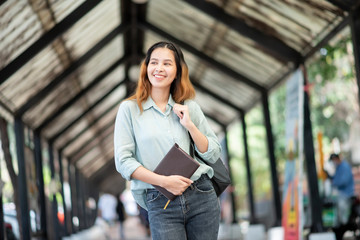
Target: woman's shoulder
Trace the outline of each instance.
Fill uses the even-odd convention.
[[[133,112],[138,110],[138,108],[137,101],[134,99],[129,99],[122,101],[120,104],[119,110],[122,111],[129,111]]]
[[[122,101],[121,104],[123,106],[132,107],[136,105],[137,103],[136,99],[126,99]]]
[[[198,103],[194,100],[192,99],[187,99],[189,100],[185,100],[184,104],[188,106],[190,108],[188,109],[192,109],[196,110],[200,109],[200,107]]]

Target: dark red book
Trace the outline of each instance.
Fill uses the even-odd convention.
[[[195,160],[175,143],[174,145],[164,157],[155,169],[154,171],[155,173],[167,176],[174,175],[180,175],[185,177],[190,178],[200,165],[196,160]],[[166,189],[156,185],[152,185],[170,200],[173,200],[177,197],[174,195],[168,191]]]

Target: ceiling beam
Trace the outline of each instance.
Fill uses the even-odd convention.
[[[218,95],[207,88],[203,86],[199,83],[195,81],[192,81],[192,83],[194,86],[196,88],[200,90],[206,94],[209,95],[217,100],[221,102],[229,107],[233,108],[234,110],[243,112],[244,110],[239,107],[235,105],[227,99]]]
[[[303,62],[304,61],[313,56],[313,54],[323,47],[341,31],[346,27],[349,26],[350,21],[350,17],[348,16],[346,16],[341,22],[324,37],[322,38],[320,42],[316,43],[318,44],[312,48],[309,52],[305,54],[304,58]],[[298,67],[297,65],[296,69]]]
[[[91,176],[89,179],[89,180],[95,182],[93,183],[100,182],[105,178],[103,177],[109,174],[109,170],[112,171],[116,168],[115,167],[114,158],[113,157],[104,165],[97,171],[93,174]]]
[[[121,81],[111,89],[98,100],[93,104],[79,116],[66,126],[55,134],[50,138],[50,142],[53,142],[68,130],[73,126],[87,114],[90,112],[102,102],[114,91],[123,84],[124,84],[124,81]],[[115,107],[117,106],[122,99],[121,97],[121,99],[106,110],[105,110],[103,114],[92,122],[88,127],[88,128],[93,125],[98,121],[105,115],[109,112]],[[82,131],[80,135],[85,131],[87,130],[85,129],[86,130]],[[62,149],[64,148],[59,148]]]
[[[214,58],[207,55],[193,47],[189,44],[185,42],[178,39],[164,31],[151,24],[147,22],[139,23],[139,27],[147,29],[173,42],[193,54],[199,58],[212,68],[216,69],[237,80],[240,81],[254,89],[261,92],[266,89],[265,88],[252,80],[231,69],[227,67],[223,64],[215,60]]]
[[[0,71],[0,85],[5,81],[18,70],[23,66],[37,54],[60,35],[66,31],[72,26],[79,20],[94,8],[97,4],[101,2],[101,0],[95,0],[91,1],[86,1],[77,8],[60,22],[53,27],[52,29],[47,32],[11,62]]]
[[[123,47],[125,54],[129,56],[129,60],[125,66],[126,95],[129,96],[133,93],[136,86],[129,76],[129,73],[132,66],[137,66],[140,62],[143,55],[144,37],[144,30],[137,27],[138,23],[145,21],[147,13],[147,3],[141,4],[137,4],[130,0],[121,0],[121,16],[122,22],[126,22],[130,24],[130,29],[124,34],[123,41],[124,42]]]
[[[137,4],[130,0],[121,0],[121,16],[122,22],[127,22],[130,26],[130,30],[124,34],[124,52],[131,57],[130,65],[135,64],[136,66],[139,62],[141,56],[142,57],[143,52],[144,40],[144,31],[136,26],[139,24],[137,23],[146,21],[147,9],[147,3],[141,4]]]
[[[91,138],[86,141],[78,148],[69,153],[66,157],[69,161],[70,162],[75,162],[79,159],[83,157],[86,153],[96,146],[102,141],[112,134],[114,130],[114,124],[110,124],[98,130],[98,133],[97,133],[95,138]]]
[[[120,65],[124,63],[127,59],[126,57],[122,57],[115,62],[109,67],[95,78],[87,87],[83,89],[78,93],[71,99],[67,101],[64,105],[57,109],[57,111],[45,119],[36,130],[36,131],[40,131],[56,118],[68,109],[92,89],[94,88],[104,79]]]
[[[88,125],[87,129],[82,130],[82,131],[70,140],[64,144],[65,145],[59,147],[59,149],[63,150],[78,139],[81,135],[85,132],[93,125],[97,123],[101,118],[100,116],[100,118],[96,119]],[[115,118],[106,125],[101,129],[108,129],[114,125]],[[110,110],[105,113],[108,113],[111,109]]]
[[[218,119],[217,117],[209,113],[204,112],[204,113],[206,117],[207,118],[208,118],[213,121],[217,124],[221,126],[223,128],[227,126],[228,125],[219,120]]]
[[[349,11],[354,10],[360,5],[360,0],[326,0],[336,6],[345,11]]]
[[[86,53],[73,63],[45,87],[37,92],[37,93],[15,112],[16,116],[22,116],[24,113],[37,104],[42,100],[64,80],[72,73],[76,70],[83,64],[85,63],[108,44],[119,34],[125,32],[129,25],[121,24],[118,26],[102,39]]]
[[[85,157],[81,159],[77,159],[76,162],[76,166],[83,170],[85,172],[89,169],[95,168],[92,166],[95,165],[99,163],[99,161],[106,161],[108,155],[109,156],[113,156],[114,154],[114,148],[113,150],[114,141],[113,137],[108,137],[106,140],[101,143],[105,150],[103,151],[102,149],[94,154],[94,152],[92,152],[92,154]],[[75,162],[71,162],[72,165]]]
[[[190,5],[196,8],[217,20],[221,22],[227,26],[231,29],[244,36],[252,40],[258,44],[266,49],[266,54],[270,54],[271,56],[284,63],[291,62],[295,63],[299,63],[301,58],[301,54],[297,51],[289,46],[279,39],[269,35],[265,34],[259,30],[248,25],[243,21],[226,13],[223,9],[207,1],[201,0],[184,0]]]

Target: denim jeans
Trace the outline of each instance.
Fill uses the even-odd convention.
[[[150,188],[147,192],[147,203],[150,226],[152,237],[155,240],[216,240],[218,235],[220,216],[220,208],[219,201],[214,190],[211,182],[207,175],[203,175],[200,179],[196,181],[181,195],[176,197],[175,201],[171,201],[165,210],[163,209],[168,199],[156,190]]]

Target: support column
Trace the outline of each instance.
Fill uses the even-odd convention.
[[[70,217],[71,229],[70,233],[72,234],[77,232],[77,228],[74,225],[74,224],[73,220],[76,215],[76,206],[77,208],[76,201],[76,190],[75,177],[73,173],[72,168],[73,166],[68,161],[68,169],[67,167],[68,172],[70,189],[71,199],[71,204]]]
[[[84,218],[83,209],[82,205],[83,205],[82,199],[83,201],[82,194],[82,185],[83,187],[82,181],[82,177],[80,171],[76,167],[75,171],[76,191],[77,212],[77,216],[79,221],[79,225],[78,228],[80,231],[85,229]]]
[[[354,10],[351,14],[350,22],[350,26],[351,30],[354,56],[355,64],[355,72],[357,81],[358,89],[358,94],[359,108],[360,106],[360,6],[358,9]]]
[[[57,216],[58,208],[57,210],[58,205],[57,204],[57,200],[56,198],[57,186],[56,189],[50,189],[50,191],[52,194],[52,200],[51,204],[52,208],[53,224],[54,236],[56,240],[60,239],[59,228],[59,224]],[[50,184],[50,188],[53,188],[55,184],[55,168],[54,163],[53,146],[52,142],[49,142],[49,162],[51,173],[51,181],[53,184]]]
[[[307,172],[307,179],[309,188],[310,196],[311,211],[312,223],[312,232],[323,232],[324,230],[322,223],[322,206],[318,188],[318,180],[316,168],[315,156],[312,131],[312,126],[310,116],[309,97],[307,91],[304,91],[304,144],[305,159]],[[304,64],[302,67],[304,78],[304,86],[308,85],[307,84],[307,74]]]
[[[16,149],[18,164],[18,194],[20,201],[20,209],[21,215],[22,236],[23,240],[30,240],[30,221],[29,217],[28,196],[26,180],[26,169],[25,165],[24,146],[24,126],[22,121],[20,117],[15,117],[15,127]]]
[[[267,139],[268,152],[270,161],[271,178],[272,182],[273,198],[275,209],[275,226],[281,226],[281,220],[282,216],[281,211],[282,210],[281,205],[279,187],[278,179],[277,174],[277,169],[275,156],[274,149],[274,140],[273,138],[270,118],[269,104],[268,101],[268,96],[267,92],[262,92],[262,100],[264,116],[265,125],[266,129]]]
[[[5,239],[5,234],[4,221],[3,204],[3,186],[1,186],[0,189],[0,239]],[[1,170],[2,172],[1,165],[1,161],[0,164],[0,181],[1,185],[3,183],[1,175]]]
[[[233,183],[232,171],[231,170],[229,153],[228,148],[227,133],[226,126],[222,126],[223,131],[225,136],[224,139],[224,151],[226,154],[226,161],[230,176],[231,182]],[[237,223],[236,210],[236,206],[235,201],[234,192],[232,189],[230,192],[231,203],[232,211],[232,223]],[[233,189],[235,188],[233,186],[229,186]]]
[[[59,152],[58,150],[58,154],[59,170],[59,175],[61,188],[60,191],[63,201],[63,205],[64,223],[63,227],[64,233],[65,237],[66,236],[68,235],[67,224],[67,215],[65,199],[64,194],[64,185],[63,170],[62,153],[61,149]]]
[[[40,228],[42,239],[47,239],[47,235],[46,214],[46,206],[45,199],[44,184],[43,167],[42,152],[41,141],[40,132],[36,131],[34,133],[34,156],[35,160],[36,176],[36,184],[38,188],[39,194],[39,199],[38,197],[39,202],[40,212]]]
[[[253,192],[252,175],[250,161],[248,148],[247,137],[247,128],[245,118],[245,113],[240,113],[242,125],[243,138],[244,150],[244,155],[246,167],[247,175],[248,199],[250,208],[250,224],[252,224],[256,223],[255,204]]]

